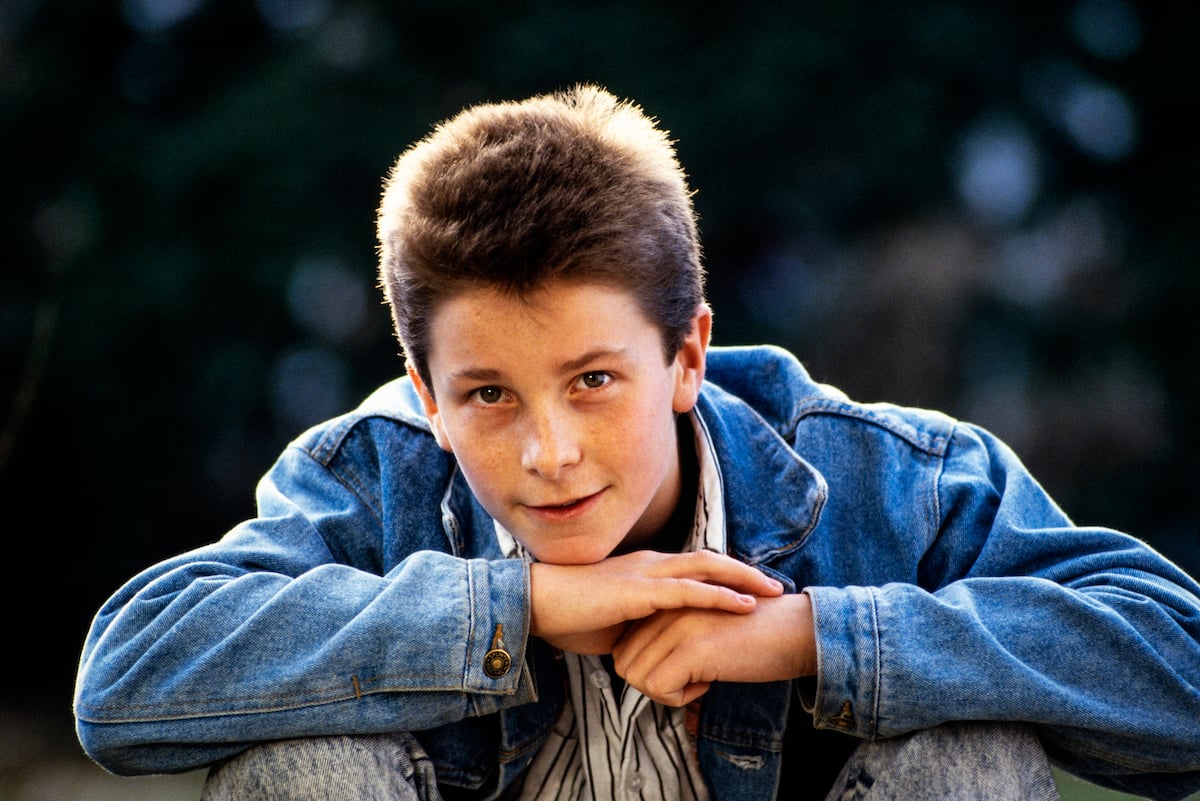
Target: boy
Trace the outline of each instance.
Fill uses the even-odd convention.
[[[1056,798],[1047,757],[1096,781],[1169,799],[1200,787],[1200,586],[1136,539],[1104,529],[1074,527],[1004,445],[984,431],[928,411],[859,404],[809,378],[795,358],[775,348],[712,348],[690,192],[669,140],[638,108],[586,85],[563,93],[465,110],[401,156],[387,180],[379,215],[381,274],[409,374],[379,389],[356,411],[308,431],[283,453],[258,488],[259,514],[213,544],[149,568],[102,607],[84,646],[74,701],[80,739],[90,756],[117,773],[180,771],[212,764],[205,799],[390,798]]]

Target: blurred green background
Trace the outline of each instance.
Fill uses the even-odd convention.
[[[987,426],[1008,440],[1076,521],[1128,529],[1200,575],[1197,313],[1196,15],[1191,5],[1102,0],[744,3],[706,7],[660,0],[607,3],[390,2],[383,0],[121,0],[115,3],[7,0],[0,7],[0,137],[6,187],[0,296],[0,494],[10,649],[0,706],[16,719],[51,720],[48,738],[69,741],[71,680],[88,619],[120,582],[148,563],[212,539],[252,511],[252,485],[285,442],[311,423],[344,409],[402,367],[375,284],[373,218],[382,176],[404,146],[462,107],[595,81],[639,103],[671,132],[696,190],[718,344],[772,341],[794,350],[816,375],[859,398],[933,406]],[[0,767],[20,753],[20,726],[5,731]]]

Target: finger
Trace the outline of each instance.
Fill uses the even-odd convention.
[[[655,583],[658,591],[656,607],[660,609],[692,608],[717,610],[743,614],[753,611],[757,603],[757,598],[752,594],[737,591],[726,586],[689,579],[669,579]]]
[[[696,662],[697,652],[691,645],[692,634],[702,622],[698,622],[694,613],[658,614],[630,631],[619,642],[614,654],[614,666],[620,675],[647,694],[662,697],[681,691],[687,684],[712,678],[703,674],[711,665]]]
[[[631,667],[642,651],[659,637],[673,616],[672,612],[661,612],[629,625],[613,645],[612,652],[614,669],[621,676],[627,678],[631,675]]]
[[[662,655],[662,660],[653,665],[649,671],[643,674],[638,668],[631,671],[631,677],[626,679],[629,684],[637,688],[644,694],[662,703],[673,706],[682,706],[707,691],[713,677],[708,676],[702,666],[689,665],[680,650],[672,650]],[[646,659],[645,650],[639,657]]]
[[[780,582],[766,575],[756,568],[725,555],[710,551],[698,551],[674,555],[655,566],[660,575],[692,579],[707,583],[719,585],[745,593],[770,597],[782,594],[784,588]]]
[[[669,705],[680,706],[685,706],[705,694],[711,686],[711,682],[696,682],[690,684],[681,691],[680,696],[677,703],[662,702]]]
[[[678,707],[683,707],[705,694],[712,685],[708,682],[698,682],[689,685],[679,690],[660,696],[654,696],[638,688],[642,693],[656,702],[667,706]]]

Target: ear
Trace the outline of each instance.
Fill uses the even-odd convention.
[[[673,410],[678,413],[689,412],[695,406],[705,374],[706,356],[711,332],[712,312],[706,303],[700,303],[697,308],[689,331],[675,357],[676,380],[673,401]]]
[[[432,431],[439,446],[448,452],[454,452],[446,432],[442,418],[438,409],[438,404],[431,391],[426,385],[415,368],[409,364],[407,371],[421,401],[426,416],[430,423]]]

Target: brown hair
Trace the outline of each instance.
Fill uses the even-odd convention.
[[[631,292],[648,318],[662,330],[667,361],[674,357],[703,298],[703,272],[691,194],[669,137],[640,108],[595,86],[581,85],[567,91],[516,101],[468,107],[400,155],[386,179],[378,217],[381,281],[404,353],[428,385],[429,321],[439,301],[464,290],[486,285],[524,297],[551,279],[603,283]]]

